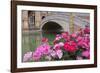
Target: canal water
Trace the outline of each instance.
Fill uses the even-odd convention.
[[[23,56],[26,52],[30,51],[34,51],[41,43],[41,39],[44,37],[48,38],[50,44],[52,44],[55,37],[56,33],[40,32],[41,31],[37,32],[33,32],[23,33],[22,36],[22,54]]]

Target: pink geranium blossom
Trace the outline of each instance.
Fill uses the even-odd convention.
[[[23,60],[24,62],[32,60],[36,61],[40,61],[44,59],[47,60],[56,60],[60,59],[58,60],[63,59],[63,60],[67,59],[70,59],[71,56],[71,59],[75,59],[80,60],[86,58],[84,59],[89,59],[90,57],[90,27],[88,26],[84,27],[86,28],[82,28],[78,31],[75,31],[75,32],[71,34],[67,32],[64,32],[60,34],[57,34],[54,39],[52,43],[51,42],[50,40],[50,44],[52,45],[49,45],[49,39],[44,37],[41,39],[41,44],[36,48],[34,52],[28,52],[24,55]],[[66,56],[68,55],[69,57]]]
[[[89,26],[86,26],[84,30],[85,35],[86,34],[90,34],[90,30]]]
[[[63,54],[62,50],[58,49],[54,50],[52,50],[50,54],[53,58],[57,58],[61,59],[63,55]]]
[[[43,54],[48,54],[50,49],[50,45],[49,45],[45,43],[41,45],[35,50],[41,52]]]
[[[89,58],[90,54],[90,52],[88,51],[84,51],[82,52],[82,56],[83,56],[87,58]]]
[[[77,42],[81,41],[83,37],[82,36],[78,36],[76,39]]]
[[[48,38],[42,38],[42,42],[48,42]]]
[[[76,35],[78,34],[75,33],[71,34],[72,39],[73,38],[76,38],[78,36]]]
[[[42,55],[41,52],[37,51],[36,50],[33,54],[33,60],[35,61],[39,61]]]
[[[60,34],[57,34],[55,40],[60,40],[62,38]]]
[[[63,54],[62,50],[56,50],[56,54],[60,60],[62,58]]]
[[[23,60],[24,62],[29,61],[32,57],[32,52],[28,52],[24,54]]]
[[[36,61],[40,60],[40,58],[44,55],[46,55],[50,53],[50,46],[47,44],[45,43],[43,44],[38,47],[37,48],[35,52],[33,54],[33,59]]]
[[[42,47],[43,47],[42,51],[43,49],[43,54],[48,54],[50,51],[50,45],[46,44],[43,44]]]
[[[57,57],[56,52],[55,50],[51,50],[50,55],[55,58]]]
[[[84,59],[80,56],[77,56],[76,58],[77,60],[81,60]]]
[[[90,41],[88,37],[83,37],[83,38],[79,40],[80,39],[77,39],[78,41],[77,45],[83,48],[88,49],[89,49],[90,45],[89,46]]]
[[[53,42],[55,46],[56,42],[57,42],[63,37],[59,34],[57,34]]]
[[[62,42],[55,44],[53,48],[55,49],[59,49],[64,46],[64,43]]]
[[[64,45],[63,41],[62,43],[61,41],[59,44],[60,47],[63,47]]]
[[[82,36],[84,35],[84,31],[81,27],[80,30],[78,32],[79,35]]]
[[[60,49],[60,45],[59,44],[55,44],[53,48],[56,49]]]
[[[64,45],[64,49],[67,51],[71,52],[75,52],[77,50],[76,47],[77,46],[75,42],[73,41],[69,42],[66,42]]]
[[[67,41],[71,40],[70,39],[69,33],[68,32],[64,32],[63,34],[62,32],[62,38],[63,38]]]
[[[68,32],[64,32],[63,34],[62,32],[62,37],[65,38],[69,35]]]

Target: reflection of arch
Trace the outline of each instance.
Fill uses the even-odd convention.
[[[57,23],[52,21],[49,21],[43,25],[41,29],[43,32],[62,32],[64,30],[62,26]]]

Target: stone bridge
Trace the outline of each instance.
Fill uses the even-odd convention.
[[[49,15],[51,16],[47,16],[41,21],[40,26],[40,31],[42,31],[42,29],[46,23],[50,22],[54,22],[61,26],[63,30],[63,31],[67,31],[70,32],[70,16],[64,15]],[[87,20],[77,16],[74,16],[73,24],[76,25],[77,25],[84,28],[86,26],[84,25],[89,25],[89,20]]]

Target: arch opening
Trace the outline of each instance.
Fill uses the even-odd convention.
[[[58,34],[59,34],[63,32],[63,30],[62,25],[61,27],[58,23],[54,22],[50,22],[52,21],[45,23],[42,27],[41,29],[42,33],[42,37],[45,37],[49,39],[49,41],[53,41],[57,33]]]
[[[61,33],[63,30],[62,25],[61,27],[58,23],[54,22],[50,22],[52,21],[45,23],[42,27],[42,32],[53,33]]]

